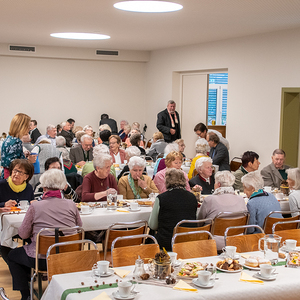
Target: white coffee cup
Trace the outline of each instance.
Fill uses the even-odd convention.
[[[208,285],[209,282],[212,274],[211,272],[203,270],[202,270],[197,273],[198,275],[198,279],[199,283],[205,286]]]
[[[171,264],[175,264],[177,260],[177,253],[175,252],[168,252],[169,258],[170,256]]]
[[[117,195],[117,200],[119,201],[123,201],[123,195]]]
[[[118,284],[119,295],[122,297],[128,297],[130,295],[132,288],[133,284],[131,282],[127,281],[122,281],[118,283]]]
[[[18,206],[21,207],[19,208],[25,210],[29,204],[27,200],[23,200],[19,201],[19,202]]]
[[[108,272],[109,264],[111,262],[107,261],[106,261],[102,260],[104,261],[99,261],[97,262],[98,268],[98,270],[101,276],[101,274],[106,274]]]
[[[285,244],[286,250],[290,251],[295,250],[297,244],[297,240],[289,239],[288,239],[284,241],[283,244],[284,246]]]
[[[82,205],[81,208],[81,212],[83,213],[87,213],[91,210],[90,209],[89,205]]]
[[[272,276],[276,269],[270,265],[268,264],[261,264],[260,267],[260,272],[262,277],[266,277],[267,278],[271,276]]]
[[[272,187],[270,186],[266,186],[263,188],[265,192],[270,193],[271,193]]]
[[[137,202],[131,202],[130,205],[130,209],[133,210],[137,210],[139,205],[138,204]]]
[[[237,247],[233,246],[227,246],[222,249],[222,250],[226,252],[226,255],[233,259],[234,259],[234,258],[236,255],[236,251]]]

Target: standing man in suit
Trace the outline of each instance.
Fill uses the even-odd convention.
[[[271,186],[272,188],[276,188],[280,189],[280,186],[282,181],[287,179],[287,175],[286,170],[290,167],[286,165],[284,165],[286,155],[283,149],[275,149],[271,158],[272,158],[272,163],[268,165],[264,168],[262,169],[261,174],[263,178],[265,187],[266,186]]]
[[[81,166],[85,165],[86,162],[94,160],[93,159],[93,147],[92,149],[93,138],[87,134],[86,134],[81,137],[81,144],[78,146],[70,149],[70,159],[72,163]]]
[[[163,133],[164,137],[164,140],[168,143],[170,143],[176,140],[181,138],[180,121],[178,112],[174,109],[176,109],[176,104],[173,100],[169,100],[167,106],[167,108],[159,113],[158,112],[157,119],[157,125],[156,125],[158,130]]]
[[[31,143],[34,144],[36,141],[41,135],[40,131],[37,128],[37,121],[35,120],[31,120],[30,123],[30,129],[29,134],[31,139]]]
[[[110,126],[111,130],[113,135],[118,135],[118,133],[117,122],[113,119],[109,118],[108,114],[102,114],[101,117],[101,121],[100,119],[99,126],[100,126],[104,124],[106,124]]]
[[[221,143],[219,138],[215,133],[211,132],[207,132],[207,136],[206,137],[209,145],[211,149],[210,150],[209,156],[211,157],[213,161],[213,165],[218,165],[219,167],[219,171],[227,170],[230,171],[229,160],[229,153],[227,147],[223,144]]]

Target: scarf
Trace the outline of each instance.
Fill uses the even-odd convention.
[[[172,113],[173,114],[174,114],[175,121],[175,123],[174,123],[174,121],[171,115],[171,113],[171,112],[168,111],[170,119],[171,119],[171,127],[175,127],[175,124],[176,122],[176,124],[178,124],[178,120],[177,117],[176,112]]]
[[[250,197],[249,200],[255,197],[261,196],[265,195],[263,196],[268,196],[268,192],[267,194],[263,189],[259,189],[259,190],[254,192]]]
[[[128,180],[130,187],[131,188],[134,195],[134,199],[141,199],[140,193],[142,192],[141,186],[140,188],[139,186],[137,191],[135,187],[134,181],[130,173],[129,172],[128,179]]]
[[[42,197],[42,199],[51,198],[51,197],[60,198],[60,199],[62,198],[61,191],[59,190],[50,190],[46,192],[45,192]]]
[[[218,188],[214,191],[213,195],[229,194],[235,194],[233,187],[220,187]]]
[[[25,180],[22,184],[18,185],[14,184],[11,177],[9,176],[7,180],[8,183],[10,188],[16,193],[19,193],[23,191],[23,189],[24,191],[27,185],[26,181]]]

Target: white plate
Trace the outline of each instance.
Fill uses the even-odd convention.
[[[227,273],[237,273],[242,271],[244,269],[242,268],[238,270],[234,270],[232,271],[221,269],[217,267],[216,268],[217,270]]]
[[[250,270],[260,271],[260,267],[252,267],[244,264],[243,267],[244,267]]]
[[[93,210],[89,210],[88,212],[84,212],[80,211],[80,214],[85,215],[87,215],[92,214]]]
[[[133,212],[140,211],[142,209],[140,208],[136,209],[132,209],[129,207],[128,209]]]
[[[233,259],[235,260],[239,260],[241,256],[239,255],[241,254],[236,253],[236,254]],[[220,257],[225,258],[227,258],[228,257],[225,252],[224,252],[220,254]]]
[[[127,297],[124,297],[120,296],[119,291],[116,291],[112,293],[112,296],[116,299],[122,300],[124,299],[128,300],[133,299],[135,298],[136,294],[132,293]]]
[[[109,269],[107,273],[103,274],[102,272],[101,276],[98,271],[99,270],[96,270],[94,271],[96,276],[99,277],[108,277],[114,274],[114,270],[110,269]]]
[[[199,287],[208,289],[213,287],[215,282],[214,280],[210,280],[208,284],[209,285],[202,285],[198,280],[198,278],[196,278],[192,280],[192,283]]]
[[[287,250],[286,246],[283,246],[279,249],[282,251],[286,253],[294,251],[300,251],[300,247],[296,247],[295,249],[291,250]]]
[[[182,260],[176,260],[176,261],[173,266],[175,267],[179,267],[183,262]]]
[[[276,276],[277,278],[276,274],[274,275],[269,276],[271,277],[263,277],[260,272],[258,272],[254,274],[253,277],[255,277],[259,279],[267,281],[271,281],[276,280]]]

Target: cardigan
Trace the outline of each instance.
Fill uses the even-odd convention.
[[[120,159],[122,164],[123,164],[126,156],[125,150],[121,149],[119,149]],[[112,151],[113,150],[110,150],[110,154],[112,158],[113,163],[115,163],[115,159],[114,154]]]

